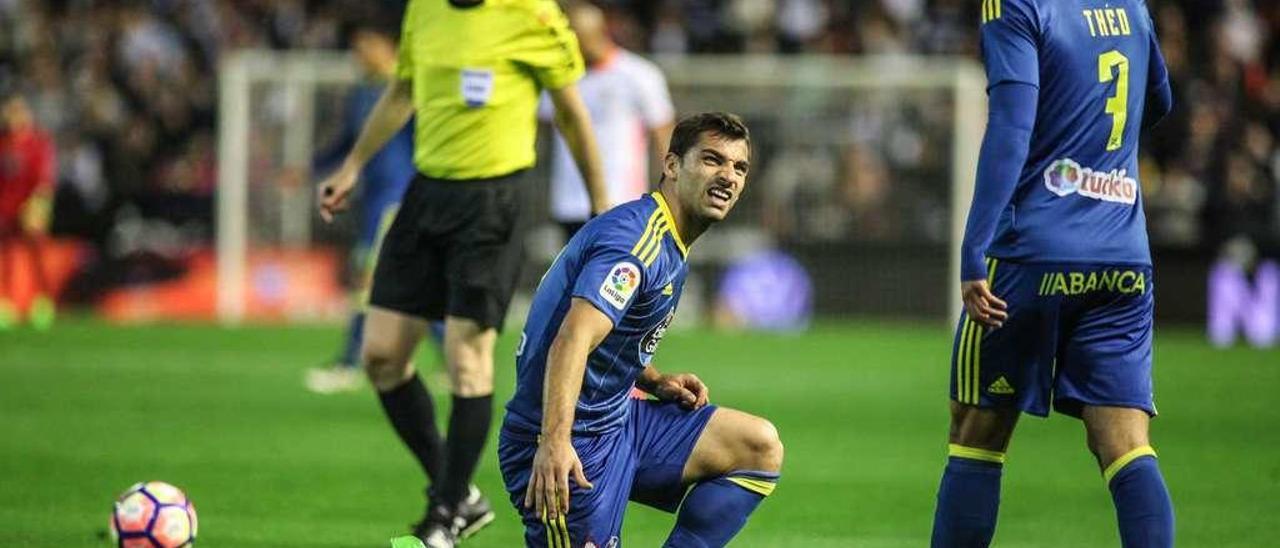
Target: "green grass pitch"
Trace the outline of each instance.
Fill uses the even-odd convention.
[[[383,547],[421,513],[423,478],[386,423],[371,392],[319,397],[302,390],[302,371],[329,356],[340,338],[335,328],[111,327],[91,322],[65,322],[50,333],[0,332],[0,546],[100,547],[113,497],[136,480],[159,479],[178,484],[194,499],[200,515],[202,547]],[[783,477],[777,492],[763,504],[733,546],[784,547],[918,547],[927,545],[936,487],[945,456],[947,366],[950,336],[942,326],[859,323],[821,326],[799,337],[674,330],[664,343],[656,363],[667,371],[695,371],[711,386],[713,402],[765,416],[777,424],[787,449]],[[1214,351],[1193,331],[1161,330],[1157,335],[1156,388],[1162,416],[1153,425],[1154,442],[1176,504],[1180,546],[1280,546],[1275,524],[1280,511],[1280,353],[1241,349]],[[1118,546],[1109,495],[1084,445],[1084,432],[1075,420],[1058,415],[1046,420],[1025,417],[1009,454],[996,546]],[[500,514],[495,523],[465,547],[520,546],[520,528],[501,488],[492,442],[476,478]],[[622,535],[628,546],[658,546],[673,520],[670,515],[632,505]],[[499,402],[511,392],[513,336],[510,332],[502,338],[496,375]],[[438,373],[430,378],[439,403],[449,401]],[[419,359],[427,371],[440,371],[430,351]]]

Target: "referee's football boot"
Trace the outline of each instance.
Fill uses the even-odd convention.
[[[428,548],[451,548],[457,545],[461,539],[470,537],[493,521],[495,516],[490,504],[481,494],[478,487],[471,485],[464,499],[454,506],[449,505],[435,496],[431,496],[427,512],[422,521],[415,525],[413,529],[414,535],[421,539]]]
[[[466,539],[485,527],[495,519],[495,515],[488,500],[484,498],[476,486],[470,485],[467,496],[454,508],[454,522],[458,539]]]

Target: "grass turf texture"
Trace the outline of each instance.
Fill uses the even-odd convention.
[[[110,327],[90,322],[68,322],[45,334],[23,331],[0,333],[0,546],[100,546],[114,496],[137,480],[161,479],[183,487],[193,499],[200,515],[200,545],[216,547],[384,547],[423,511],[421,473],[391,432],[370,391],[321,397],[302,390],[302,371],[326,358],[339,341],[333,328]],[[781,486],[753,518],[734,546],[915,547],[927,545],[937,483],[945,458],[947,368],[950,334],[939,327],[866,323],[822,326],[801,337],[678,331],[669,333],[656,362],[667,371],[695,371],[711,386],[713,402],[766,416],[776,422],[787,448]],[[1157,337],[1156,387],[1162,416],[1153,425],[1154,442],[1175,499],[1181,546],[1275,546],[1280,540],[1271,524],[1280,509],[1280,413],[1273,394],[1280,385],[1280,353],[1241,349],[1214,351],[1197,332],[1162,330]],[[996,546],[1118,546],[1110,497],[1084,445],[1083,430],[1075,420],[1057,415],[1046,421],[1025,417],[1010,450]],[[498,520],[466,547],[518,546],[520,526],[502,491],[492,441],[476,479],[498,510]],[[631,505],[622,536],[629,546],[658,546],[673,522],[667,514]],[[498,400],[504,402],[513,382],[513,332],[501,340],[497,370]],[[438,403],[449,401],[439,374],[429,377]],[[418,360],[430,371],[440,371],[430,350]]]

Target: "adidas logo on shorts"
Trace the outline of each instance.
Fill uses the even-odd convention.
[[[1015,393],[1015,389],[1012,387],[1004,376],[999,376],[987,389],[988,393],[996,395],[1010,395]]]

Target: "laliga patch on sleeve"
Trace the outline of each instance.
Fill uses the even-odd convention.
[[[620,262],[613,267],[605,278],[599,290],[599,294],[611,305],[619,310],[623,310],[639,286],[641,279],[640,268],[629,262]]]
[[[471,108],[478,108],[487,104],[491,98],[494,88],[494,73],[492,69],[462,68],[460,82],[462,95],[466,105]]]

